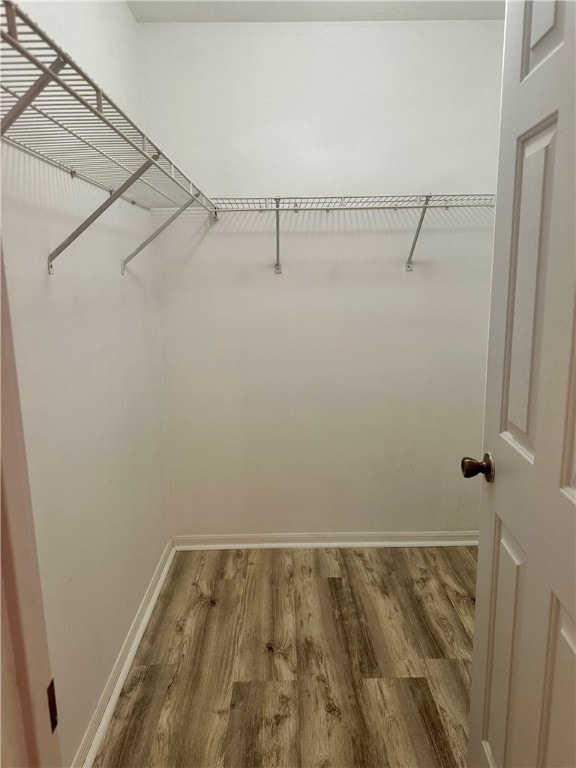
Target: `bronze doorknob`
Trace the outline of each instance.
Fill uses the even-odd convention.
[[[469,457],[464,457],[461,462],[461,470],[464,477],[469,478],[473,477],[479,474],[483,474],[488,483],[493,483],[495,476],[495,467],[493,459],[490,453],[485,453],[482,462]]]

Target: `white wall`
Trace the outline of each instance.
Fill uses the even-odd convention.
[[[489,192],[495,188],[495,177],[503,22],[320,22],[316,23],[157,23],[141,25],[142,65],[149,132],[209,195],[338,195],[397,194],[432,191],[439,193]]]
[[[462,454],[480,455],[492,229],[491,211],[430,212],[424,225],[412,275],[403,271],[419,213],[283,214],[283,275],[275,277],[273,218],[268,214],[225,214],[212,228],[196,213],[174,226],[158,243],[163,321],[172,533],[180,534],[293,532],[473,530],[478,527],[480,483],[462,481],[458,468]],[[386,194],[406,192],[492,192],[495,188],[502,31],[500,22],[285,24],[143,24],[141,34],[147,116],[152,132],[209,194]]]
[[[463,482],[458,470],[462,454],[480,455],[491,236],[490,213],[430,213],[410,275],[403,269],[417,217],[412,214],[284,214],[283,275],[273,275],[274,237],[270,216],[227,216],[206,235],[191,220],[180,225],[162,254],[165,333],[164,344],[173,532],[179,534],[360,531],[476,530],[480,484]]]
[[[59,730],[65,764],[70,765],[167,540],[167,491],[160,447],[161,409],[157,305],[150,254],[142,254],[137,277],[128,282],[120,276],[120,260],[149,233],[149,215],[121,200],[55,261],[55,275],[47,275],[47,254],[106,198],[106,193],[19,152],[3,148],[2,238],[11,307],[49,644],[59,709]],[[113,96],[125,87],[136,111],[139,95],[132,93],[138,51],[128,34],[119,51],[119,38],[131,16],[123,5],[115,3],[96,4],[43,4],[25,9],[91,72]],[[109,78],[100,65],[106,62]]]

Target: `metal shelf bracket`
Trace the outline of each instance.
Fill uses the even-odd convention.
[[[280,259],[280,206],[281,198],[275,198],[275,213],[276,235],[276,255],[275,270],[275,274],[282,274],[282,269]]]
[[[159,153],[150,158],[115,191],[111,193],[109,198],[103,203],[53,251],[50,254],[48,258],[48,270],[49,274],[53,274],[53,261],[67,248],[98,218],[119,198],[123,195],[132,184],[150,168],[159,157]]]
[[[409,254],[408,258],[405,265],[405,271],[409,272],[413,271],[413,266],[412,261],[413,255],[420,233],[425,216],[432,196],[430,195],[426,195],[424,203],[419,220],[416,231]]]
[[[122,261],[121,268],[121,274],[124,275],[126,271],[126,267],[131,260],[168,227],[172,224],[172,222],[176,219],[196,201],[198,195],[195,195],[179,209],[166,221],[159,227],[137,248],[127,257]]]

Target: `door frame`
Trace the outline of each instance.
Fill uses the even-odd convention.
[[[6,662],[15,672],[18,689],[9,691],[11,701],[20,707],[21,729],[14,725],[17,719],[2,716],[2,738],[10,742],[3,747],[3,754],[7,754],[12,742],[14,750],[24,740],[28,766],[62,766],[58,730],[52,731],[47,690],[52,679],[30,489],[11,323],[6,283],[4,261],[2,256],[1,276],[1,536],[3,617],[7,617],[8,642],[2,647],[2,652],[7,654]]]

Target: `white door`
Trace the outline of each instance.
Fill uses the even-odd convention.
[[[575,726],[575,577],[576,515],[575,424],[576,402],[575,323],[575,113],[575,2],[508,0],[506,20],[502,110],[484,444],[495,460],[495,483],[483,484],[477,610],[470,723],[469,767],[488,766],[571,768],[576,767]]]

